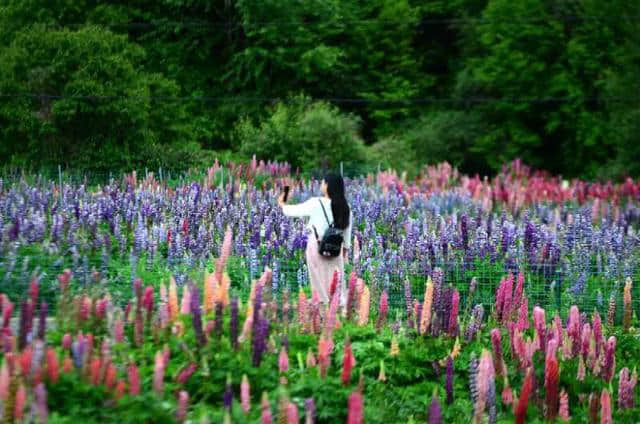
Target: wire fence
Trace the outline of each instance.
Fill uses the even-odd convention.
[[[57,276],[68,268],[74,273],[74,288],[109,293],[116,304],[124,305],[133,297],[132,285],[135,278],[140,278],[147,284],[167,284],[172,275],[180,285],[193,281],[202,282],[204,270],[214,271],[214,258],[204,260],[186,257],[170,265],[164,257],[114,257],[30,254],[26,252],[15,258],[0,257],[0,292],[5,293],[12,301],[18,302],[26,296],[30,282],[36,275],[41,282],[40,295],[54,311],[58,291]],[[581,277],[567,267],[544,263],[522,266],[525,277],[525,291],[531,308],[537,305],[565,316],[572,304],[578,305],[581,311],[589,313],[597,310],[602,314],[606,313],[611,299],[621,306],[625,276],[611,276],[594,268],[582,273],[584,285],[576,291],[576,281]],[[266,265],[273,269],[273,292],[280,296],[284,291],[294,295],[300,290],[310,291],[309,282],[302,250],[293,257],[232,256],[226,267],[231,279],[233,292],[245,297],[253,280],[257,279]],[[482,304],[487,312],[493,309],[497,285],[511,272],[516,274],[519,269],[509,269],[500,263],[454,261],[436,264],[445,285],[455,287],[460,293],[461,305]],[[433,275],[434,269],[398,268],[381,272],[375,267],[364,268],[359,264],[348,263],[345,268],[344,282],[348,281],[349,272],[354,271],[368,283],[372,294],[372,304],[376,304],[383,290],[387,290],[390,308],[400,313],[406,309],[408,290],[413,298],[422,301],[428,276]],[[632,306],[640,317],[640,290],[633,288]],[[616,314],[622,320],[622,307],[618,306]]]

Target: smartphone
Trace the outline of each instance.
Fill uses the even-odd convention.
[[[283,199],[285,203],[287,201],[290,189],[290,186],[285,186],[284,189],[284,195]]]

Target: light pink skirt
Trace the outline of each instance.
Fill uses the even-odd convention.
[[[334,271],[338,271],[339,280],[338,283],[338,290],[340,294],[340,303],[343,305],[346,300],[344,287],[343,283],[344,279],[344,260],[342,255],[331,258],[327,258],[320,255],[318,251],[318,242],[313,236],[309,236],[306,249],[306,256],[310,283],[313,292],[317,292],[319,298],[322,303],[329,303],[329,293]]]

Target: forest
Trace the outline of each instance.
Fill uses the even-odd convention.
[[[212,163],[214,157],[238,160],[251,157],[288,162],[295,168],[310,169],[346,162],[355,166],[377,165],[414,171],[423,164],[447,161],[464,172],[495,175],[503,164],[517,157],[534,167],[572,178],[617,178],[640,175],[640,2],[629,0],[426,0],[141,0],[133,3],[119,0],[4,0],[0,10],[0,165],[6,169],[78,169],[96,173],[127,171],[143,167],[179,170]]]

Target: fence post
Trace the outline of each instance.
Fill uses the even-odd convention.
[[[159,179],[161,183],[162,181],[162,167],[159,167]]]
[[[224,167],[221,167],[221,178],[220,189],[223,190],[224,188]]]
[[[343,163],[341,160],[340,165],[340,171],[341,177],[344,177],[343,170]]]

